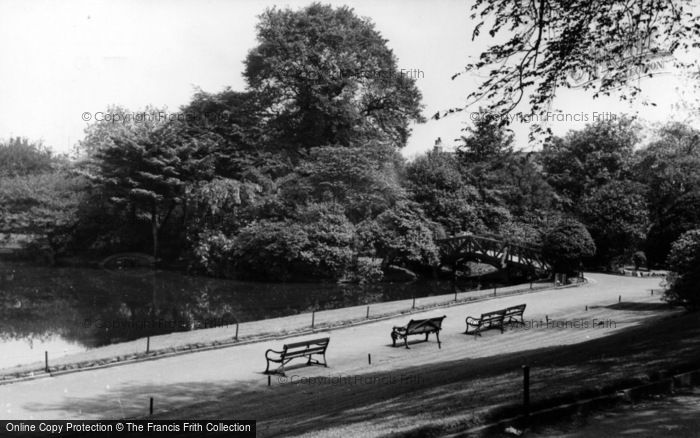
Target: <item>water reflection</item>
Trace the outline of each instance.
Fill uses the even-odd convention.
[[[72,352],[147,336],[296,314],[304,312],[407,298],[449,293],[450,283],[429,282],[406,284],[384,284],[367,286],[328,284],[268,284],[195,277],[167,271],[113,271],[85,268],[46,268],[0,260],[0,344],[4,350],[18,356],[31,353],[36,356],[37,345],[41,344],[40,353],[45,349]]]

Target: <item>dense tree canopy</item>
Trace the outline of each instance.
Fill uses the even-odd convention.
[[[591,194],[582,199],[579,209],[583,221],[587,226],[595,242],[597,249],[596,259],[603,265],[616,258],[623,261],[629,259],[636,249],[640,248],[646,236],[649,222],[648,217],[644,185],[627,181],[613,181],[593,190]]]
[[[700,229],[695,229],[683,233],[672,245],[668,258],[668,266],[672,273],[668,276],[669,288],[666,292],[665,298],[673,304],[680,304],[691,310],[695,310],[700,309]]]
[[[513,24],[516,38],[491,47],[472,68],[496,68],[475,96],[494,98],[451,150],[440,146],[409,161],[400,156],[413,124],[422,121],[420,95],[414,79],[397,68],[397,59],[374,24],[347,8],[314,4],[298,10],[271,8],[260,16],[256,42],[244,61],[245,90],[197,91],[174,121],[166,110],[146,106],[140,118],[89,124],[72,163],[42,146],[19,138],[0,144],[0,226],[14,231],[49,235],[57,252],[61,246],[94,257],[126,251],[151,252],[167,265],[209,275],[260,280],[296,281],[300,280],[365,281],[408,269],[426,275],[441,263],[437,238],[460,233],[497,234],[512,242],[540,245],[556,272],[573,272],[581,266],[610,268],[632,261],[640,265],[639,249],[645,248],[650,265],[677,264],[668,254],[674,241],[686,231],[700,228],[700,132],[683,123],[672,123],[656,129],[647,145],[640,145],[639,125],[627,117],[598,121],[560,137],[548,137],[542,149],[524,152],[509,129],[490,111],[508,108],[522,99],[525,88],[533,87],[532,111],[541,110],[563,78],[576,72],[590,76],[588,85],[601,94],[628,80],[627,68],[645,62],[646,56],[673,49],[683,32],[695,35],[696,29],[677,28],[690,20],[683,9],[643,0],[622,9],[622,2],[589,5],[553,0],[516,2],[476,0],[476,13],[492,16],[493,33]],[[601,52],[605,62],[623,59],[625,63],[595,71],[596,56]],[[625,59],[640,37],[649,37],[639,53],[639,58]],[[113,105],[104,112],[123,115],[135,113]],[[677,276],[684,285],[695,277],[689,269]],[[634,26],[658,26],[657,32]]]
[[[578,271],[584,259],[591,257],[595,254],[596,250],[595,244],[590,234],[584,225],[574,220],[569,219],[561,222],[553,229],[547,232],[543,240],[543,255],[553,268],[555,272],[562,273],[570,273]]]
[[[272,8],[262,14],[257,28],[259,45],[251,50],[246,60],[245,76],[252,90],[270,97],[268,126],[278,146],[293,153],[305,148],[329,145],[364,145],[373,140],[391,143],[395,148],[404,146],[410,132],[410,122],[422,121],[420,101],[421,97],[413,79],[398,69],[396,58],[370,20],[357,17],[351,9],[346,7],[334,8],[316,3],[298,11]]]
[[[0,142],[0,177],[24,176],[32,174],[46,173],[56,168],[62,158],[54,156],[50,149],[40,143],[34,143],[25,138],[14,137],[6,141]]]
[[[587,125],[582,131],[571,131],[563,137],[556,137],[544,145],[541,159],[548,182],[572,205],[596,188],[615,180],[624,179],[628,174],[634,147],[638,140],[638,131],[632,119],[620,118],[614,121],[600,121]]]

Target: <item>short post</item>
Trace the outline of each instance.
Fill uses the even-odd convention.
[[[369,304],[366,309],[366,319],[369,319],[370,308]]]
[[[154,399],[155,398],[151,397],[150,398],[149,415],[153,416],[154,406]]]
[[[456,302],[458,299],[458,293],[456,288],[455,287],[454,301]]]
[[[586,304],[585,309],[587,311],[588,311],[588,307]]]
[[[416,302],[415,297],[413,297],[412,310],[416,309],[415,308],[415,304]]]
[[[368,353],[368,364],[371,365],[371,355],[372,354]]]
[[[48,351],[45,351],[45,372],[49,372],[48,354]]]
[[[236,323],[236,336],[233,338],[236,340],[238,340],[238,323]]]
[[[267,379],[268,383],[268,387],[271,386],[271,375],[268,374]]]
[[[148,336],[147,339],[146,353],[148,354],[150,351],[150,336]]]
[[[532,291],[533,287],[533,283],[531,280],[530,285],[529,289],[530,288]]]
[[[312,318],[311,327],[313,330],[315,323],[315,311],[316,310],[312,311]]]
[[[529,415],[530,390],[530,368],[526,365],[522,365],[523,375],[523,408],[525,415]]]
[[[651,294],[653,297],[654,293],[654,291],[652,288],[651,290]]]
[[[621,303],[621,295],[619,295],[618,303]]]
[[[496,289],[498,288],[494,287],[494,293],[493,291],[494,296],[496,296],[496,292],[497,294]]]
[[[549,323],[549,319],[547,314],[546,317],[546,321],[547,327]]]

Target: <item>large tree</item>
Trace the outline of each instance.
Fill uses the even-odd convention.
[[[357,17],[351,9],[346,7],[335,8],[315,3],[299,11],[272,8],[262,13],[257,29],[259,45],[249,52],[245,65],[245,76],[251,90],[265,94],[270,100],[270,114],[266,128],[270,130],[277,145],[293,155],[307,148],[329,145],[364,145],[369,140],[389,141],[396,147],[404,147],[410,132],[410,123],[422,121],[420,100],[421,96],[412,77],[398,69],[396,57],[388,47],[385,40],[368,19]]]
[[[620,118],[613,121],[601,121],[587,125],[583,130],[569,132],[563,137],[556,137],[545,144],[541,156],[544,172],[548,181],[562,196],[572,208],[584,196],[601,186],[616,180],[622,180],[628,178],[634,147],[638,140],[638,130],[633,120],[626,118]]]
[[[671,122],[655,130],[651,143],[636,152],[632,177],[647,186],[647,200],[650,212],[651,227],[647,244],[647,256],[652,264],[663,263],[672,243],[685,231],[700,226],[700,207],[698,201],[700,194],[700,131],[682,123]]]
[[[407,187],[413,200],[420,204],[429,219],[442,225],[448,233],[454,234],[465,231],[470,231],[474,232],[480,230],[483,226],[477,214],[477,206],[478,194],[476,188],[470,185],[465,181],[461,172],[458,159],[451,153],[440,150],[433,150],[413,160],[406,168],[406,177]]]
[[[565,273],[569,274],[578,271],[584,259],[591,257],[595,254],[596,250],[595,244],[590,234],[584,225],[575,220],[569,219],[565,219],[556,225],[553,229],[548,231],[543,239],[543,244],[542,249],[544,258],[550,263],[555,273]]]
[[[596,189],[589,195],[584,197],[579,208],[582,219],[590,231],[597,248],[597,260],[602,264],[607,264],[611,262],[623,262],[630,258],[635,250],[639,249],[646,236],[647,229],[649,224],[647,203],[645,196],[645,188],[641,184],[628,181],[614,181]]]
[[[211,152],[214,144],[204,136],[189,134],[178,122],[170,122],[145,130],[127,131],[109,137],[110,141],[102,144],[92,155],[97,171],[97,179],[112,202],[132,210],[134,214],[146,216],[151,224],[152,249],[154,257],[158,255],[159,241],[159,234],[175,209],[183,203],[188,185],[196,181],[212,179],[214,175],[214,161]]]

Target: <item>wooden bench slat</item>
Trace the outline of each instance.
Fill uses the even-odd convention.
[[[325,355],[330,339],[331,338],[321,338],[317,339],[297,342],[283,345],[283,351],[278,351],[270,349],[266,351],[265,355],[267,362],[267,366],[264,373],[267,374],[279,373],[284,375],[284,365],[293,359],[304,357],[308,357],[307,365],[315,364],[322,365],[327,367],[327,363]],[[277,370],[270,372],[270,362],[281,363],[280,367]],[[323,355],[323,363],[313,358],[313,355]],[[271,357],[270,352],[280,357]]]
[[[427,342],[430,333],[435,333],[440,348],[441,344],[439,338],[439,332],[441,329],[442,323],[446,316],[439,317],[420,320],[410,320],[406,326],[402,327],[394,327],[391,333],[392,345],[396,347],[396,339],[404,339],[405,348],[409,348],[407,342],[407,337],[411,335],[421,334],[425,334]]]
[[[489,312],[482,313],[480,318],[466,317],[466,327],[465,334],[473,334],[476,336],[481,336],[481,331],[486,329],[499,328],[503,334],[505,325],[513,323],[524,324],[523,317],[526,304],[519,304],[521,305],[512,306],[507,308]],[[474,331],[471,333],[469,331],[470,327],[474,327]]]

